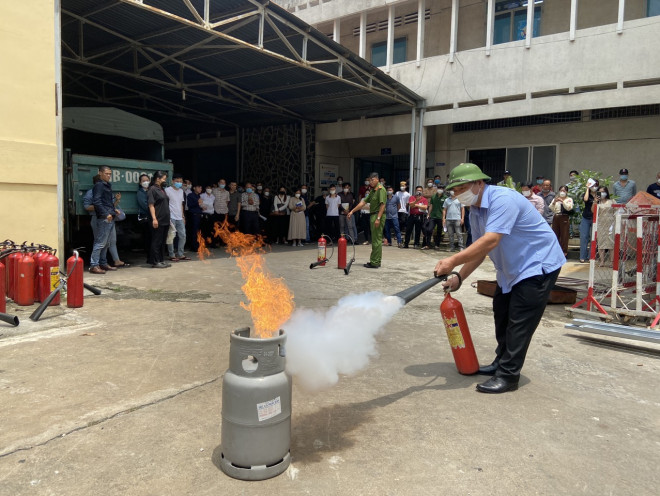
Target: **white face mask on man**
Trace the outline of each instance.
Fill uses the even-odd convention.
[[[474,183],[473,183],[470,188],[455,197],[457,198],[463,206],[470,206],[474,204],[477,200],[479,196],[479,193],[473,193],[472,190]]]

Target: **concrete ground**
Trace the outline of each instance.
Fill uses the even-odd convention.
[[[36,324],[27,319],[33,308],[7,308],[22,319],[18,329],[0,323],[0,495],[334,495],[458,495],[657,494],[660,480],[656,461],[660,452],[660,347],[611,338],[595,339],[563,329],[568,319],[562,306],[548,307],[529,350],[519,391],[498,395],[477,394],[474,385],[488,378],[457,374],[438,309],[442,294],[438,286],[405,306],[378,337],[378,354],[361,373],[341,379],[337,386],[312,395],[294,385],[290,468],[278,477],[258,483],[230,479],[217,466],[221,421],[222,376],[228,366],[229,332],[251,324],[249,314],[238,305],[243,299],[240,274],[233,260],[218,249],[211,260],[179,263],[164,271],[139,265],[142,257],[135,254],[132,267],[102,276],[85,275],[86,281],[104,288],[103,296],[86,298],[83,309],[53,308]],[[357,262],[348,277],[334,267],[308,269],[316,254],[315,245],[298,248],[276,246],[266,257],[268,268],[293,290],[297,307],[327,309],[346,293],[376,288],[391,294],[430,277],[436,259],[447,253],[385,248],[382,269],[363,269],[370,247],[357,247]],[[480,362],[490,363],[495,346],[490,298],[478,294],[468,283],[495,277],[488,260],[455,295],[464,305]],[[586,266],[568,262],[562,276],[584,277]]]

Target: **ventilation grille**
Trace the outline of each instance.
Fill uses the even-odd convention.
[[[417,23],[418,19],[418,12],[413,12],[402,16],[397,16],[394,20],[394,27],[396,28],[405,25]],[[388,30],[388,20],[384,20],[367,24],[365,33],[373,33],[379,31]],[[359,37],[360,33],[360,28],[359,26],[353,29],[353,37]],[[425,9],[425,20],[430,20],[431,16],[431,9]]]
[[[463,132],[518,127],[541,125],[553,124],[569,122],[578,122],[582,120],[582,111],[574,111],[572,112],[567,112],[546,114],[509,118],[498,119],[460,123],[453,124],[453,133]]]
[[[591,120],[616,119],[620,118],[639,117],[660,115],[660,104],[633,106],[612,108],[594,109],[591,112]]]

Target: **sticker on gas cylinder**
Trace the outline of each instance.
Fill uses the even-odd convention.
[[[59,285],[60,277],[59,272],[59,268],[57,267],[51,267],[50,270],[50,292],[54,291]]]
[[[451,318],[444,317],[444,321],[446,330],[450,345],[453,348],[465,348],[465,344],[456,318],[455,316]]]
[[[279,396],[269,401],[257,404],[258,418],[260,422],[274,417],[278,415],[282,412],[281,405],[281,400]]]

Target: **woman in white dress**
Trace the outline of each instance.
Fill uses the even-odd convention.
[[[304,212],[306,208],[304,200],[301,197],[301,191],[299,188],[289,200],[288,208],[290,212],[288,235],[288,239],[292,241],[292,246],[303,246],[302,240],[306,238],[306,227],[305,214]]]

